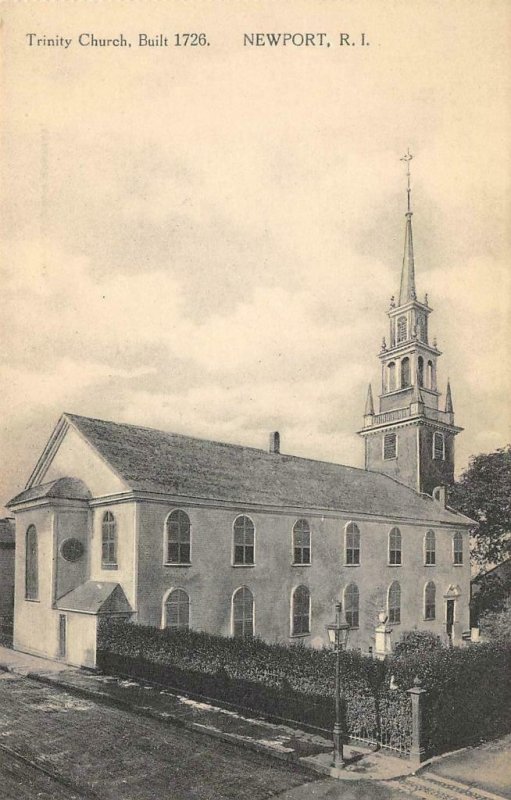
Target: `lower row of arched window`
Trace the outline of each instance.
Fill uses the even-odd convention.
[[[231,600],[231,633],[236,637],[252,637],[255,632],[255,604],[254,595],[248,587],[242,586],[233,593]],[[191,598],[183,588],[171,589],[164,597],[163,606],[162,627],[177,629],[190,628]],[[311,630],[311,593],[307,586],[301,585],[292,589],[290,613],[290,636],[300,636],[309,634]],[[343,595],[343,605],[346,621],[351,628],[358,628],[360,619],[360,593],[357,585],[352,583],[345,587]],[[387,616],[389,624],[397,624],[401,622],[401,588],[399,583],[395,581],[390,584],[387,593]],[[430,621],[436,619],[436,585],[431,581],[424,586],[423,607],[424,619]]]

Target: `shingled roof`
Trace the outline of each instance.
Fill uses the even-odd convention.
[[[77,428],[131,489],[190,498],[199,498],[232,502],[240,505],[257,504],[276,507],[297,507],[384,516],[394,519],[404,518],[417,520],[467,524],[471,522],[467,517],[442,507],[428,496],[422,495],[382,474],[352,467],[266,451],[254,448],[222,443],[121,423],[116,423],[65,413],[65,418]]]

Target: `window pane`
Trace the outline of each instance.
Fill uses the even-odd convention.
[[[292,631],[293,635],[305,634],[310,632],[310,597],[309,590],[305,587],[301,586],[296,589],[293,594]]]
[[[189,597],[185,591],[180,589],[171,592],[166,601],[166,626],[169,628],[189,628]]]

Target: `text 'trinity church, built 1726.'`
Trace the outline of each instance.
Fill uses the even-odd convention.
[[[382,385],[378,413],[369,387],[361,436],[365,442],[365,470],[281,453],[278,433],[271,434],[269,451],[205,440],[132,425],[63,413],[24,490],[8,503],[16,518],[16,550],[14,648],[79,665],[95,666],[97,624],[103,615],[129,616],[135,623],[174,628],[189,627],[227,636],[258,636],[268,641],[301,642],[317,647],[327,643],[326,626],[334,615],[334,604],[341,600],[350,629],[349,646],[368,652],[374,645],[375,626],[383,608],[394,642],[405,629],[430,630],[457,643],[469,625],[470,569],[468,539],[472,521],[446,506],[445,485],[453,480],[455,423],[450,386],[440,410],[436,368],[440,352],[428,334],[429,302],[416,296],[410,194],[408,189],[404,256],[398,301],[391,299],[389,342],[381,347]]]

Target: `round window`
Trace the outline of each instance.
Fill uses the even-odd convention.
[[[63,541],[61,548],[61,554],[66,561],[75,562],[79,560],[84,555],[84,546],[82,542],[74,537]]]

